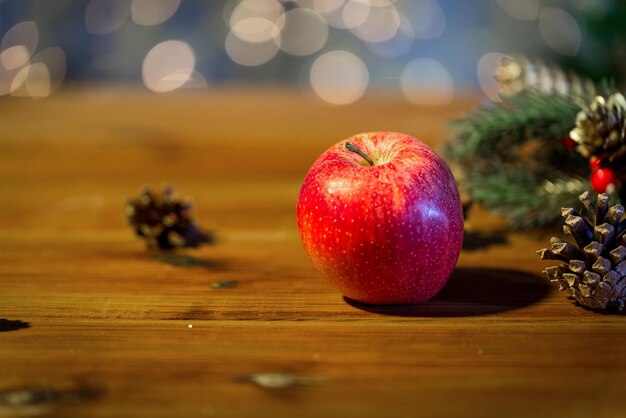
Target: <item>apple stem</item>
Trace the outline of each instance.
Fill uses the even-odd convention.
[[[367,161],[370,165],[370,166],[374,166],[374,163],[372,159],[359,148],[349,142],[345,142],[344,147],[347,151],[353,152],[357,154]]]

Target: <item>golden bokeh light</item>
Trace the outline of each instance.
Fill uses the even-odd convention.
[[[225,46],[226,54],[236,63],[245,66],[258,66],[266,63],[272,59],[279,52],[280,37],[278,36],[271,40],[259,43],[252,43],[241,39],[231,30],[226,37]]]
[[[66,56],[60,48],[54,47],[35,52],[39,41],[39,32],[36,24],[31,21],[25,21],[17,24],[6,32],[0,44],[0,95],[9,95],[17,97],[23,97],[40,98],[47,97],[59,87],[64,79],[66,67]]]
[[[6,70],[20,69],[19,68],[27,64],[30,58],[30,53],[27,48],[23,45],[16,45],[0,51],[0,62]]]
[[[310,73],[310,79],[311,85],[314,91],[320,98],[329,103],[340,105],[350,104],[360,99],[364,94],[367,88],[369,81],[369,72],[365,64],[359,57],[352,53],[344,50],[335,50],[326,53],[318,57],[312,65]]]
[[[43,98],[48,96],[51,92],[51,80],[47,65],[40,63],[35,64],[31,64],[21,70],[15,78],[11,87],[11,95],[14,96],[20,97]]]
[[[166,21],[174,15],[180,6],[181,0],[133,0],[131,7],[131,16],[133,21],[139,25],[148,26],[152,26],[160,24]]]
[[[261,17],[254,16],[242,19],[238,21],[231,28],[232,33],[240,39],[249,43],[262,43],[277,38],[280,33],[280,29],[277,24],[268,19]]]
[[[230,0],[202,5],[175,0],[85,0],[81,3],[69,0],[58,6],[67,12],[54,14],[53,6],[33,7],[24,21],[18,21],[3,34],[0,46],[0,94],[27,97],[45,97],[55,91],[64,79],[67,64],[64,52],[37,54],[37,48],[50,46],[51,40],[73,49],[68,55],[73,60],[68,77],[103,80],[138,81],[140,64],[143,84],[152,91],[165,92],[181,89],[207,88],[211,83],[244,79],[262,83],[272,81],[291,83],[307,78],[314,93],[328,103],[345,104],[358,100],[370,86],[395,89],[415,104],[448,104],[459,88],[480,90],[492,100],[499,100],[499,85],[492,76],[503,54],[489,50],[508,49],[504,39],[523,32],[519,27],[507,28],[507,22],[524,27],[529,38],[519,36],[513,49],[527,48],[530,54],[558,54],[590,61],[590,50],[600,45],[591,33],[586,12],[599,18],[613,9],[588,0],[578,2],[573,6],[544,6],[540,0],[497,0],[479,10],[490,12],[483,25],[459,20],[459,13],[469,11],[440,0]],[[64,32],[49,28],[51,17],[59,20],[70,14],[85,22],[79,27],[89,46],[81,45],[82,38],[69,39]],[[260,70],[244,70],[236,66],[256,67],[268,64]],[[461,46],[450,39],[469,40]],[[22,10],[9,8],[15,16]],[[452,72],[459,79],[452,82]]]
[[[282,41],[280,47],[283,51],[292,55],[300,56],[304,56],[312,54],[323,48],[327,41],[329,29],[327,24],[317,12],[301,8],[291,10],[287,12],[279,18],[279,26],[282,27],[281,38]]]
[[[14,47],[20,46],[26,50],[29,59],[34,53],[37,48],[39,37],[39,32],[36,23],[32,21],[25,21],[16,24],[5,33],[0,44],[0,51],[4,52]],[[15,50],[10,53],[12,59],[20,59],[15,55],[19,55],[25,51]],[[7,68],[3,59],[3,65]],[[9,56],[5,57],[8,61]]]
[[[253,18],[262,18],[274,23],[284,12],[283,6],[276,0],[242,0],[235,6],[228,19],[228,24],[231,29],[244,19]]]
[[[477,75],[480,87],[485,95],[492,101],[501,101],[499,94],[500,90],[500,83],[496,80],[495,75],[503,59],[511,59],[506,55],[499,52],[488,52],[481,57],[477,65]]]
[[[195,55],[190,45],[185,42],[178,40],[169,40],[160,43],[153,47],[148,53],[144,59],[142,69],[143,81],[147,88],[156,92],[168,92],[179,88],[189,80],[195,68]]]
[[[335,11],[339,8],[344,4],[345,0],[311,0],[305,1],[301,0],[297,3],[301,4],[301,6],[310,8],[314,10],[319,13],[327,13]]]
[[[357,27],[365,23],[370,13],[371,8],[369,4],[366,0],[350,0],[344,5],[342,13],[343,24],[345,28],[352,29]]]
[[[26,90],[30,92],[37,92],[38,97],[45,97],[42,93],[46,91],[43,87],[34,87],[44,82],[47,86],[47,92],[46,96],[52,94],[61,86],[66,74],[67,60],[65,53],[60,47],[51,47],[38,52],[31,58],[30,65],[41,65],[46,66],[47,76],[41,72],[30,78],[31,82],[31,87]],[[48,80],[41,82],[36,80]],[[27,78],[27,86],[29,85]]]
[[[382,2],[376,2],[376,6],[369,7],[369,12],[363,22],[355,26],[351,26],[350,29],[358,38],[368,42],[382,42],[393,38],[396,34],[400,26],[400,16],[395,6],[390,1]]]

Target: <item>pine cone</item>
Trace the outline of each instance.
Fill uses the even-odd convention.
[[[543,260],[557,260],[562,261],[561,265],[546,268],[544,272],[550,280],[560,283],[560,290],[569,290],[576,301],[585,306],[595,309],[615,309],[621,311],[624,307],[626,300],[626,236],[626,220],[621,221],[625,208],[619,204],[609,208],[607,193],[598,195],[595,207],[591,204],[588,191],[579,196],[585,210],[579,212],[571,208],[562,208],[562,215],[565,219],[564,232],[574,238],[575,244],[566,242],[554,237],[550,241],[551,247],[537,252]]]
[[[572,73],[567,73],[557,66],[548,65],[538,59],[533,61],[523,56],[515,56],[501,59],[494,76],[500,84],[500,94],[504,96],[512,96],[529,89],[534,89],[544,93],[566,96],[588,96],[592,97],[597,93],[592,81]]]
[[[570,133],[570,137],[578,144],[577,149],[585,158],[596,156],[609,163],[614,163],[626,155],[626,123],[625,119],[626,109],[626,101],[621,93],[612,94],[607,100],[601,96],[596,96],[592,103],[579,112],[576,119],[576,127]]]
[[[212,242],[212,237],[206,233],[201,231],[191,217],[192,205],[188,199],[182,199],[171,186],[165,186],[162,191],[155,191],[148,187],[144,188],[138,197],[128,199],[126,207],[126,214],[129,224],[134,230],[137,235],[145,239],[150,249],[168,249],[188,247],[196,247],[202,244]]]

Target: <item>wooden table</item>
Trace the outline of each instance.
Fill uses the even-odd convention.
[[[510,233],[502,221],[479,210],[471,217],[471,229],[457,269],[445,290],[425,306],[372,308],[348,304],[312,267],[300,244],[295,225],[295,202],[301,181],[313,160],[328,146],[354,133],[370,130],[396,130],[415,135],[434,145],[442,138],[446,121],[471,108],[475,99],[461,99],[449,107],[415,107],[395,97],[375,97],[347,107],[331,107],[296,91],[215,89],[190,94],[156,95],[129,88],[73,88],[43,100],[1,98],[0,106],[0,416],[127,417],[240,417],[247,416],[324,417],[329,416],[452,417],[611,417],[626,416],[626,323],[624,315],[606,315],[582,309],[544,280],[541,271],[545,265],[534,252],[546,244],[549,232]],[[127,226],[124,217],[124,201],[146,184],[158,185],[167,181],[195,199],[197,220],[217,235],[218,244],[166,257],[148,252]]]

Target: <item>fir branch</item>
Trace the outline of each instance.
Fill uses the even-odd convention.
[[[502,156],[515,157],[515,152],[510,148],[518,146],[528,139],[540,136],[548,145],[557,141],[574,126],[576,114],[580,109],[580,104],[573,99],[560,96],[554,96],[534,90],[522,92],[518,95],[506,98],[502,103],[491,103],[480,108],[463,119],[454,121],[451,126],[453,139],[447,142],[446,152],[448,157],[454,160],[461,161],[466,158],[474,159],[478,157],[492,157],[494,152],[495,144],[506,153]]]
[[[561,138],[569,132],[575,124],[576,115],[587,99],[554,95],[536,90],[527,90],[515,96],[504,97],[502,103],[491,103],[483,106],[465,118],[451,123],[451,136],[446,143],[446,155],[454,163],[459,165],[463,173],[462,185],[468,192],[472,199],[488,208],[505,215],[512,226],[524,228],[537,226],[556,221],[561,206],[576,203],[578,195],[589,186],[585,178],[589,169],[586,161],[574,150],[564,148]]]
[[[561,207],[576,207],[578,201],[577,196],[588,188],[588,181],[581,177],[576,176],[572,177],[563,173],[553,173],[554,177],[548,178],[521,170],[514,173],[497,172],[487,176],[475,173],[466,178],[466,185],[472,192],[472,197],[487,208],[505,216],[510,224],[522,228],[534,227],[558,221]]]

